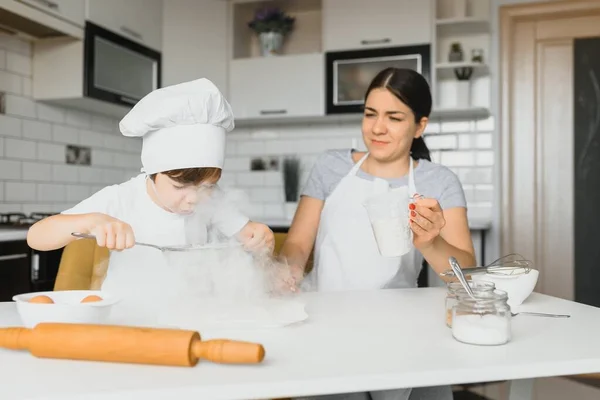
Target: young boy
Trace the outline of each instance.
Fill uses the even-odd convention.
[[[120,123],[120,129],[123,135],[131,137],[143,137],[142,154],[143,173],[124,183],[106,187],[62,214],[46,218],[30,228],[27,238],[29,246],[40,251],[61,248],[76,239],[70,234],[76,231],[96,235],[98,245],[119,252],[111,252],[108,271],[102,289],[120,293],[137,285],[147,290],[163,290],[171,276],[168,266],[158,250],[133,245],[135,241],[164,245],[203,244],[207,239],[207,225],[216,228],[222,235],[239,239],[247,249],[272,251],[274,240],[272,231],[265,225],[253,222],[233,208],[221,203],[211,211],[210,220],[202,210],[203,202],[220,178],[225,154],[226,134],[234,128],[233,116],[230,106],[216,87],[206,78],[154,90],[136,104]]]

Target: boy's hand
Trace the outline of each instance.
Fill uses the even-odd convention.
[[[95,235],[98,246],[107,248],[111,250],[115,250],[119,251],[124,249],[128,249],[134,246],[135,242],[135,237],[132,229],[130,225],[122,221],[104,214],[94,214],[94,216],[91,229],[89,229],[89,233]]]
[[[242,242],[246,249],[253,251],[264,249],[271,253],[273,252],[274,246],[274,235],[271,229],[266,225],[259,223],[250,221],[241,230],[238,235],[240,241]]]

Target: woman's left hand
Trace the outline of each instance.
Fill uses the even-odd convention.
[[[244,226],[240,232],[239,237],[245,248],[251,251],[265,250],[272,253],[274,248],[274,235],[271,229],[266,225],[251,221]]]
[[[445,226],[446,222],[441,208],[437,200],[430,198],[422,198],[409,205],[409,213],[410,225],[413,232],[413,244],[418,249],[422,249],[431,246],[440,233],[441,229]]]

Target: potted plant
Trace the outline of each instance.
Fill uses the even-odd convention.
[[[275,7],[266,7],[260,9],[256,12],[253,20],[248,23],[249,28],[258,34],[261,48],[261,54],[264,56],[272,56],[280,53],[284,37],[293,30],[295,22],[295,18],[285,14],[283,11]]]
[[[299,197],[301,167],[300,160],[295,157],[286,157],[283,161],[282,167],[285,201],[285,215],[287,219],[292,219],[294,215]]]

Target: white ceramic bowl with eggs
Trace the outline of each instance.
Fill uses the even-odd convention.
[[[539,271],[535,269],[531,269],[528,273],[517,275],[482,274],[474,274],[470,276],[473,281],[484,281],[493,282],[498,290],[506,291],[508,295],[508,304],[512,307],[521,305],[532,293],[538,280],[539,275]]]
[[[39,323],[45,322],[64,323],[102,324],[107,322],[113,305],[117,303],[119,299],[109,293],[103,291],[85,290],[68,290],[66,291],[57,291],[35,292],[21,294],[13,296],[22,324],[28,328],[32,328]],[[28,302],[33,298],[41,295],[50,297],[54,303],[34,303]],[[99,296],[102,300],[92,302],[82,303],[81,301],[91,295]]]

